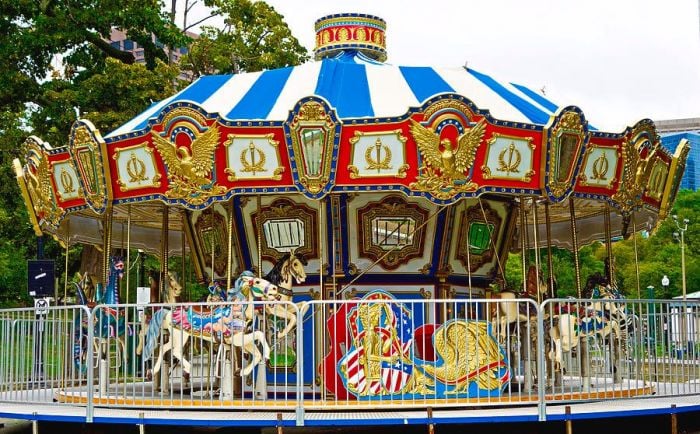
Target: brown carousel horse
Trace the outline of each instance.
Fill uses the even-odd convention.
[[[292,251],[283,255],[268,274],[264,278],[271,283],[277,286],[277,300],[284,302],[288,302],[292,300],[293,294],[292,287],[295,283],[300,284],[304,283],[306,279],[306,273],[303,267],[308,264],[305,259]],[[297,318],[297,310],[290,304],[284,303],[265,305],[266,314],[276,319],[284,320],[285,324],[284,329],[277,334],[277,339],[282,339],[296,327],[300,319],[309,307],[305,302],[297,303],[299,314]]]

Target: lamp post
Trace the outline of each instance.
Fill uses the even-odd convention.
[[[685,303],[687,294],[686,287],[685,257],[685,253],[684,234],[688,228],[689,220],[686,218],[682,220],[682,226],[680,222],[677,215],[673,215],[672,217],[679,232],[674,232],[674,238],[679,239],[681,248],[681,263],[682,285],[682,299]]]
[[[684,235],[688,227],[689,219],[685,218],[683,219],[681,224],[677,215],[673,215],[672,217],[679,232],[674,232],[674,238],[679,239],[681,248],[681,264],[682,286],[682,314],[680,317],[681,325],[681,341],[687,349],[689,344],[687,340],[686,325],[687,316],[686,307],[686,298],[687,294],[686,283],[685,258],[685,250]]]

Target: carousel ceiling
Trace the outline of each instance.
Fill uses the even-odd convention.
[[[582,111],[574,106],[560,107],[524,86],[503,82],[469,68],[408,67],[385,64],[384,21],[374,16],[340,13],[317,21],[317,62],[262,72],[202,77],[181,92],[158,103],[103,138],[88,120],[75,121],[66,147],[52,148],[34,136],[27,139],[25,161],[15,160],[16,175],[36,232],[47,232],[63,238],[79,237],[66,220],[67,215],[86,225],[98,238],[100,220],[115,210],[123,221],[126,208],[133,213],[132,224],[155,234],[161,223],[155,218],[162,205],[195,213],[238,196],[283,196],[297,193],[313,202],[340,194],[400,195],[427,200],[437,207],[487,195],[511,199],[529,196],[550,203],[552,221],[567,222],[569,198],[575,198],[579,218],[597,222],[606,206],[611,208],[614,228],[631,219],[644,223],[664,216],[676,196],[688,151],[687,143],[681,143],[673,156],[662,147],[653,121],[643,120],[621,132],[601,132],[590,127]],[[601,231],[584,235],[591,225],[581,225],[581,239],[595,238]],[[555,225],[553,238],[566,245],[563,228],[559,236]],[[184,230],[174,218],[169,224],[175,232]],[[183,244],[175,238],[170,245]]]

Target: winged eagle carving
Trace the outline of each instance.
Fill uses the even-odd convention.
[[[219,140],[219,130],[215,123],[213,126],[193,140],[189,149],[184,146],[179,146],[164,138],[155,132],[151,132],[154,144],[168,168],[169,176],[173,176],[179,178],[184,181],[198,185],[204,185],[212,182],[208,177],[212,171],[214,162],[213,155]]]
[[[454,385],[454,389],[450,393],[459,393],[467,391],[470,383],[475,381],[480,389],[487,390],[497,390],[501,385],[501,378],[499,378],[499,369],[504,365],[503,356],[495,340],[489,335],[486,323],[471,321],[453,321],[434,332],[435,349],[445,363],[440,366],[433,364],[423,366],[427,374],[444,383]]]
[[[427,165],[441,169],[443,177],[455,180],[461,180],[467,178],[463,173],[473,166],[478,147],[485,133],[485,118],[482,118],[475,126],[458,137],[456,148],[448,138],[440,140],[440,136],[431,128],[425,127],[415,120],[411,120],[410,130]]]

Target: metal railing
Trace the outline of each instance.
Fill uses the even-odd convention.
[[[295,411],[300,425],[307,410],[324,409],[403,408],[538,405],[541,418],[546,418],[546,406],[554,403],[650,396],[700,395],[700,303],[695,301],[550,299],[539,305],[528,299],[499,299],[447,300],[396,299],[382,293],[362,300],[313,301],[304,305],[276,302],[99,305],[90,310],[84,306],[51,307],[38,316],[33,309],[0,309],[0,402],[48,403],[85,406],[90,421],[95,408],[254,409]],[[291,320],[299,320],[287,335],[282,336]]]

